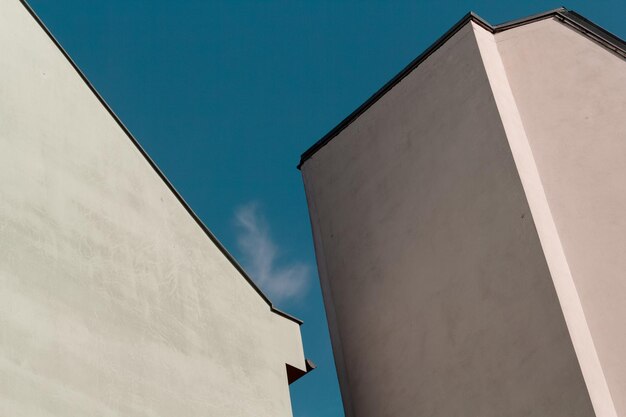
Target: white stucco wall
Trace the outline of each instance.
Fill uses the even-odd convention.
[[[302,165],[320,273],[347,417],[410,416],[594,416],[593,410],[510,145],[472,24],[468,24]]]
[[[304,370],[304,358],[298,324],[271,312],[270,308],[205,234],[18,0],[1,0],[0,5],[0,257],[0,416],[211,416],[270,417],[291,416],[285,363]]]
[[[626,216],[626,81],[626,60],[588,37],[556,20],[550,19],[500,33],[496,36],[497,44],[534,157],[569,267],[583,307],[587,323],[618,415],[626,417]]]

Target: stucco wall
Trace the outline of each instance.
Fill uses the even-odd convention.
[[[349,417],[412,416],[590,416],[594,415],[553,284],[472,27],[469,23],[302,166],[323,289],[346,412]]]
[[[536,163],[565,254],[584,309],[586,318],[618,415],[626,417],[626,255],[626,92],[626,60],[591,39],[558,21],[549,19],[498,34],[496,40]]]
[[[198,226],[18,0],[0,1],[0,261],[0,416],[212,416],[271,417],[291,415],[285,363],[304,369],[304,360],[298,324],[271,312],[269,307]]]

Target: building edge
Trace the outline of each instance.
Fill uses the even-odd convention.
[[[296,323],[302,325],[303,321],[276,308],[268,297],[254,282],[244,269],[202,221],[157,165],[143,148],[139,142],[112,109],[87,78],[82,71],[39,17],[26,0],[18,0],[28,12],[65,58],[101,104],[160,178],[174,195],[183,207],[201,229],[227,259],[266,303],[269,307],[271,312]]]
[[[383,96],[452,37],[457,32],[469,22],[473,22],[493,34],[501,32],[538,21],[550,18],[555,18],[579,31],[601,45],[626,58],[626,41],[607,31],[574,11],[561,7],[556,9],[495,25],[489,23],[474,12],[469,12],[464,16],[446,32],[382,87],[371,96],[361,105],[308,149],[301,154],[300,161],[297,167],[299,171],[304,163],[366,111]]]
[[[545,192],[543,185],[525,129],[498,50],[493,32],[485,31],[478,25],[471,23],[473,27],[474,35],[495,103],[522,188],[531,213],[541,248],[549,270],[568,332],[592,406],[597,417],[618,417],[611,394],[582,305]]]
[[[327,268],[325,260],[323,238],[318,226],[319,223],[314,220],[319,218],[316,204],[314,200],[311,196],[314,192],[308,193],[314,186],[307,179],[304,171],[302,176],[306,192],[305,195],[309,212],[309,217],[313,240],[321,290],[323,295],[323,300],[332,347],[333,357],[339,385],[345,417],[355,417],[353,402],[350,389],[347,368],[345,365],[345,359],[343,346],[337,322],[332,289],[327,279]]]

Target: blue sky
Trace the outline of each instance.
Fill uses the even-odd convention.
[[[326,1],[92,0],[29,0],[33,8],[207,226],[240,261],[278,307],[304,320],[302,331],[306,353],[319,367],[291,387],[295,417],[334,417],[343,415],[317,275],[305,197],[297,165],[300,153],[314,143],[471,9],[493,24],[562,6],[550,1]],[[626,39],[626,1],[574,1],[563,4]]]

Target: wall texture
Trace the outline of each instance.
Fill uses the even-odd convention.
[[[479,45],[478,28],[469,22],[414,70],[302,165],[320,274],[347,417],[419,416],[594,416],[593,409],[537,230],[504,125],[502,112],[507,111],[496,99],[486,66],[485,49]]]
[[[584,310],[587,323],[618,415],[626,417],[626,330],[626,278],[626,138],[626,60],[583,34],[553,19],[549,19],[498,34],[496,40],[514,97],[527,134],[561,243]]]
[[[288,417],[291,413],[285,363],[304,370],[305,366],[298,324],[274,313],[197,224],[19,1],[0,1],[0,270],[0,416],[193,416]]]

